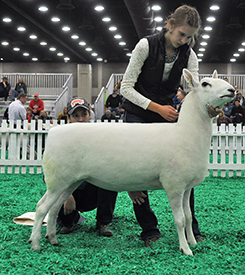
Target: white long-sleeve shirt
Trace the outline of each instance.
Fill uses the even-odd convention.
[[[123,77],[123,81],[122,81],[120,93],[126,98],[133,103],[141,107],[146,110],[151,101],[151,100],[145,97],[135,90],[134,86],[137,81],[139,74],[140,74],[145,61],[148,57],[149,53],[149,44],[147,39],[143,37],[137,44],[134,50],[133,50],[131,58],[125,73]],[[198,69],[199,69],[197,57],[194,51],[190,48],[190,54],[187,66],[187,68],[193,75],[196,80],[198,80]],[[165,63],[165,66],[162,80],[164,81],[168,79],[170,73],[175,61],[169,63]],[[178,55],[176,59],[177,61]]]

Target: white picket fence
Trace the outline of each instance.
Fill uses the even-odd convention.
[[[32,174],[37,173],[37,174],[42,173],[42,158],[44,143],[47,137],[50,127],[59,127],[55,119],[52,123],[48,122],[44,125],[40,119],[37,123],[32,120],[30,125],[25,120],[22,128],[19,120],[15,129],[12,120],[8,126],[7,122],[3,119],[0,130],[1,153],[0,164],[0,173],[21,173],[23,174],[28,173]],[[219,176],[223,177],[227,176],[231,177],[235,175],[245,177],[245,127],[242,128],[239,124],[236,128],[232,124],[227,127],[224,125],[217,127],[215,123],[213,126],[213,135],[210,147],[210,161],[208,167],[208,175]],[[198,140],[196,145],[198,147]]]

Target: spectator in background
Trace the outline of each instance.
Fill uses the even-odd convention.
[[[244,121],[244,109],[240,104],[240,103],[239,99],[236,99],[235,102],[235,104],[232,109],[231,116],[233,124],[236,125],[238,123],[243,123]]]
[[[31,120],[35,119],[35,117],[33,113],[32,114],[32,110],[31,107],[27,106],[29,107],[26,107],[26,116],[29,124],[30,122],[31,124]]]
[[[7,120],[7,123],[9,123],[9,107],[7,107],[4,113],[3,119]]]
[[[62,120],[66,121],[65,122],[66,125],[69,121],[69,118],[67,110],[67,107],[64,107],[62,113],[59,114],[57,118],[58,123],[60,124],[60,121]]]
[[[238,103],[242,106],[245,106],[245,100],[241,92],[238,91],[236,95],[236,96],[235,100],[237,98],[238,99],[240,103]]]
[[[182,105],[184,101],[187,94],[184,90],[179,89],[177,92],[177,100],[180,102],[177,106],[177,111],[180,112],[181,108]]]
[[[110,95],[109,96],[106,101],[106,105],[107,109],[111,111],[111,112],[115,112],[116,115],[120,117],[121,117],[121,113],[119,108],[122,103],[122,97],[118,94],[117,89],[118,88],[114,88],[113,91],[114,92]]]
[[[9,106],[9,120],[14,120],[15,127],[16,126],[17,120],[21,120],[23,125],[23,120],[27,119],[26,118],[26,110],[24,106],[25,103],[26,105],[27,99],[27,95],[24,93],[20,93],[18,96],[16,101],[12,102]]]
[[[44,109],[44,104],[42,100],[40,99],[38,94],[36,94],[38,93],[34,94],[34,99],[31,100],[29,104],[29,107],[31,107],[33,114],[36,116],[40,115],[40,111]]]
[[[112,114],[110,110],[106,110],[105,114],[101,117],[101,121],[104,122],[106,120],[109,122],[111,122],[111,120],[115,120],[117,123],[116,117]]]
[[[89,104],[90,114],[90,122],[91,120],[95,121],[95,114],[92,108],[91,104]]]
[[[227,104],[226,102],[222,109],[223,110],[225,115],[230,118],[232,110],[232,103],[231,102],[227,102]]]
[[[48,120],[52,121],[52,118],[50,117],[48,117],[47,112],[45,110],[41,110],[40,113],[40,117],[39,115],[37,119],[40,120],[42,120],[43,124],[44,123]]]
[[[25,83],[24,83],[22,78],[19,78],[19,82],[16,84],[15,89],[11,90],[11,100],[14,101],[16,96],[17,98],[19,94],[22,93],[23,93],[27,94],[27,87]]]
[[[9,95],[9,92],[11,88],[11,87],[7,80],[8,80],[7,77],[3,77],[2,82],[0,82],[0,97],[4,97],[4,98],[6,102]]]
[[[217,120],[217,124],[219,127],[222,123],[226,123],[225,124],[227,127],[231,122],[232,124],[232,120],[228,117],[226,116],[223,110],[222,109],[218,116]]]

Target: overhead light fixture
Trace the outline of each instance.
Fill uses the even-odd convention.
[[[113,26],[112,26],[108,29],[111,31],[116,31],[117,29],[117,27]]]
[[[158,16],[159,17],[155,17],[154,20],[154,21],[159,22],[163,21],[163,18]]]
[[[231,58],[230,61],[231,62],[236,62],[236,59],[235,58]]]
[[[113,37],[116,39],[121,39],[122,37],[122,36],[118,34]]]
[[[92,48],[89,47],[84,50],[88,51],[92,51]]]
[[[49,50],[52,51],[56,51],[56,48],[54,47],[50,47]]]
[[[199,51],[204,52],[205,50],[205,48],[199,48]]]
[[[29,53],[25,52],[24,54],[23,52],[23,56],[29,56]]]
[[[155,11],[157,11],[161,10],[161,7],[158,5],[153,5],[151,9]]]
[[[94,9],[97,11],[103,11],[104,9],[104,7],[100,5],[98,7],[97,5]]]
[[[206,31],[212,31],[212,27],[208,26],[203,29]]]
[[[42,6],[38,8],[40,12],[41,11],[44,12],[48,11],[48,8],[46,6]]]
[[[70,27],[66,26],[62,27],[62,30],[66,32],[69,31],[70,31]]]
[[[33,59],[32,57],[32,61],[38,61],[38,58],[34,57]]]
[[[202,46],[206,46],[207,44],[207,42],[204,42],[204,41],[199,44]]]
[[[8,23],[12,21],[11,19],[6,17],[7,18],[3,18],[2,21]]]
[[[56,56],[64,56],[64,54],[60,52],[56,54],[58,55]]]
[[[95,59],[100,62],[103,61],[103,60],[104,59],[100,58]]]
[[[102,21],[106,22],[110,22],[111,20],[112,19],[108,17],[104,17],[103,19],[102,17]]]
[[[210,7],[210,11],[211,10],[215,11],[220,9],[221,8],[217,5],[213,5]]]
[[[238,57],[241,55],[239,53],[235,53],[234,55],[233,53],[233,56]]]
[[[211,16],[212,17],[208,17],[206,20],[209,22],[213,22],[217,19],[216,18]]]
[[[55,22],[59,22],[60,20],[61,19],[57,17],[53,17],[52,16],[51,21]]]
[[[238,51],[240,52],[244,52],[245,50],[244,48],[239,48]]]
[[[32,39],[37,39],[37,36],[35,35],[30,35],[29,38]]]
[[[163,29],[161,28],[163,27],[159,26],[155,29],[158,30],[159,32]]]
[[[82,41],[81,42],[80,40],[79,45],[84,46],[86,45],[86,42]]]
[[[125,42],[121,41],[123,42],[119,42],[120,47],[121,46],[125,46],[126,44],[126,42]]]
[[[95,53],[90,54],[93,56],[98,56],[98,54],[94,52]]]
[[[209,39],[211,37],[209,35],[205,34],[201,36],[203,37],[201,38],[205,39]]]
[[[43,41],[39,43],[41,44],[39,45],[46,46],[47,44],[47,42]]]
[[[20,51],[20,48],[16,47],[12,49],[15,51]]]
[[[27,29],[24,27],[18,27],[17,30],[20,31],[25,31]]]
[[[4,46],[6,46],[10,44],[6,41],[3,41],[1,44]]]
[[[72,5],[71,0],[60,0],[60,2],[56,7],[57,9],[64,10],[71,10],[75,8],[75,7]]]
[[[198,53],[197,56],[202,57],[205,55],[202,53]]]
[[[77,35],[72,35],[71,38],[74,39],[79,39],[79,36]]]

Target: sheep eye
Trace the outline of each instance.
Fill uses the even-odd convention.
[[[209,85],[211,88],[212,85],[210,83],[204,82],[203,81],[202,86],[205,87]]]

